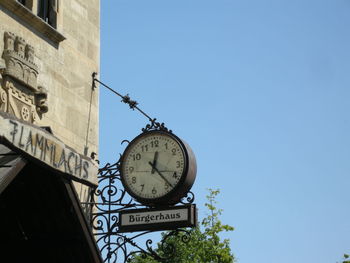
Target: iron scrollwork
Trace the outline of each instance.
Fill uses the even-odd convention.
[[[116,163],[112,164],[107,163],[103,168],[99,169],[98,180],[99,187],[94,192],[91,204],[93,212],[91,218],[91,223],[97,243],[100,248],[101,254],[105,262],[109,263],[120,262],[129,262],[137,253],[143,257],[151,257],[160,262],[164,262],[175,255],[175,247],[167,243],[168,238],[181,234],[181,240],[186,243],[190,238],[190,231],[179,229],[171,231],[162,237],[161,241],[156,252],[152,247],[153,241],[149,238],[143,247],[136,243],[136,239],[146,235],[154,231],[147,231],[139,233],[122,233],[118,232],[118,224],[119,220],[118,216],[120,211],[132,208],[140,208],[145,206],[137,202],[129,196],[121,184],[120,171],[120,158]],[[194,197],[193,193],[189,192],[190,193],[181,200],[181,204],[190,204],[194,202]]]
[[[164,131],[170,133],[172,133],[172,130],[168,129],[165,125],[166,124],[155,121],[157,120],[155,117],[154,119],[150,119],[150,124],[147,124],[145,128],[142,128],[142,132],[145,132],[153,130],[157,130]]]

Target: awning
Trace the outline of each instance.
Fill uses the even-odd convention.
[[[15,177],[17,174],[24,166],[27,163],[25,159],[21,157],[18,153],[14,152],[4,145],[0,145],[0,195]]]
[[[1,166],[0,171],[0,241],[1,247],[0,262],[37,262],[94,263],[103,262],[99,250],[92,232],[91,226],[84,214],[71,179],[64,177],[58,172],[23,157],[15,151],[11,151],[7,146],[0,145],[1,154],[0,159]]]
[[[97,165],[89,158],[78,153],[66,145],[53,135],[37,126],[20,121],[5,113],[0,112],[0,245],[0,262],[37,262],[94,263],[103,262],[100,252],[95,240],[89,220],[84,214],[72,180],[85,184],[92,189],[96,187],[96,180],[98,169]]]

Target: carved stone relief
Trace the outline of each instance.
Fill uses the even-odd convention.
[[[37,85],[38,68],[34,61],[34,48],[26,42],[23,38],[19,37],[14,34],[9,32],[4,32],[4,50],[2,54],[2,60],[0,60],[0,110],[14,115],[18,118],[33,123],[45,113],[48,111],[47,98],[47,90],[43,87]]]

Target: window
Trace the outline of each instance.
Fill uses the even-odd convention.
[[[0,7],[3,7],[13,14],[25,23],[29,24],[33,28],[40,32],[55,44],[59,45],[58,44],[66,38],[56,29],[59,27],[59,0],[0,0]]]
[[[44,21],[50,25],[55,28],[57,28],[57,22],[58,4],[58,0],[38,0],[38,16],[44,20]]]
[[[30,10],[32,10],[33,4],[33,0],[17,0],[17,2],[18,2],[29,9]]]

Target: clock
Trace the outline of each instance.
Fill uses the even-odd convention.
[[[196,176],[196,160],[192,150],[185,142],[175,135],[167,131],[155,130],[142,133],[129,143],[122,156],[121,161],[121,180],[126,191],[139,202],[143,204],[154,206],[158,205],[175,204],[180,201],[181,198],[185,196],[192,186]]]

